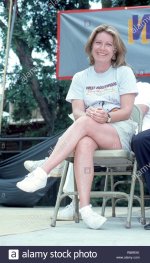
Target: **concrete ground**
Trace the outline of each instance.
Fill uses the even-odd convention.
[[[139,223],[140,213],[140,208],[133,208],[132,225],[130,229],[126,229],[125,226],[126,215],[127,209],[117,207],[116,210],[117,217],[112,219],[111,214],[111,207],[107,207],[106,210],[106,214],[105,214],[108,219],[106,223],[103,226],[101,230],[92,230],[87,228],[81,220],[80,223],[76,223],[73,221],[57,221],[56,227],[49,226],[49,228],[44,230],[39,230],[31,232],[0,236],[0,246],[60,246],[150,246],[150,231],[144,230],[142,225]],[[28,209],[28,208],[16,208],[0,207],[0,214],[4,213],[3,214],[4,218],[6,209],[13,209],[12,214],[21,209],[20,212],[25,210],[29,216],[33,208],[32,212],[41,213],[42,211],[43,216],[48,214],[49,225],[50,223],[50,217],[52,216],[54,208],[52,207],[37,207]],[[146,215],[147,219],[150,218],[150,208],[146,208]],[[97,211],[99,211],[99,208],[93,208]],[[34,223],[33,219],[31,223]],[[36,221],[36,215],[35,218]]]

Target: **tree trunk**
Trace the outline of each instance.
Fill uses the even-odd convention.
[[[15,38],[14,40],[15,46],[15,50],[18,57],[23,68],[25,68],[26,72],[26,77],[28,77],[28,73],[30,75],[31,87],[34,96],[38,104],[42,115],[44,119],[49,130],[49,133],[50,135],[53,131],[54,127],[54,123],[55,115],[54,111],[50,111],[46,100],[43,96],[43,95],[40,91],[40,85],[38,79],[35,74],[34,72],[34,68],[33,61],[31,55],[31,51],[33,50],[30,50],[26,43],[19,39]]]
[[[27,74],[29,73],[30,74],[31,86],[32,91],[35,98],[39,106],[42,115],[45,121],[49,135],[53,133],[54,127],[55,114],[54,110],[49,111],[49,106],[46,100],[43,96],[43,95],[40,91],[40,85],[38,79],[34,73],[33,68],[34,70],[33,60],[31,55],[32,51],[32,49],[28,46],[26,42],[20,38],[19,38],[17,34],[13,34],[12,48],[13,50],[19,58],[21,66],[26,70]],[[18,31],[23,37],[24,33],[20,24],[16,22],[16,31],[20,30]],[[5,24],[0,19],[0,25],[1,29],[5,32],[7,28]]]

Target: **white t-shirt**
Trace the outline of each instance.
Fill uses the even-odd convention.
[[[143,104],[148,106],[149,108],[149,110],[145,115],[143,119],[143,123],[142,128],[143,131],[149,129],[150,129],[150,83],[142,82],[138,82],[137,85],[138,90],[139,94],[138,95],[135,99],[135,104]]]
[[[138,93],[135,77],[130,67],[126,66],[122,66],[117,68],[110,67],[106,72],[102,73],[97,73],[92,65],[90,67],[82,71],[75,74],[72,80],[72,82],[66,98],[66,100],[70,102],[74,99],[78,99],[83,100],[85,104],[85,108],[88,108],[89,106],[98,107],[103,107],[105,111],[109,112],[114,108],[120,108],[120,95],[131,93]]]

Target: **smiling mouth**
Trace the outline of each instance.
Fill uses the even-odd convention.
[[[97,54],[97,55],[104,56],[106,56],[108,54],[98,53]]]

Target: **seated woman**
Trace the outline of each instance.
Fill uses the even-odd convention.
[[[139,106],[141,109],[143,113],[143,122],[142,129],[143,131],[149,129],[150,131],[150,83],[144,82],[137,82],[138,94],[135,99],[135,103],[134,104]],[[69,196],[71,199],[71,203],[62,209],[59,210],[57,216],[57,220],[74,220],[75,213],[75,209],[74,196]],[[63,192],[66,193],[74,191],[74,178],[73,167],[72,163],[69,163],[69,168],[67,172],[66,180],[63,188]],[[47,158],[45,158],[45,159],[37,161],[26,160],[24,163],[25,168],[31,173],[34,169],[43,165]],[[136,136],[133,136],[131,144],[131,148],[133,142],[133,146],[136,145],[137,149],[143,147],[139,142],[139,137],[143,136],[144,133],[141,134]],[[145,168],[141,169],[142,173],[148,170],[148,166],[150,169],[150,162],[149,160],[149,167],[147,162],[146,170]],[[150,231],[150,223],[144,227],[145,229],[149,229]],[[53,170],[52,169],[52,173],[49,174],[49,177],[54,175],[53,174]],[[139,150],[139,157],[141,157],[141,153]],[[144,146],[144,141],[142,138],[142,142]],[[150,177],[150,171],[149,173],[149,179]],[[147,158],[150,154],[148,155],[147,153]],[[145,150],[144,153],[146,153]],[[149,188],[150,190],[150,185]]]
[[[47,181],[47,174],[62,161],[68,157],[70,153],[74,151],[74,168],[80,202],[80,213],[83,220],[89,228],[98,229],[102,226],[106,219],[93,211],[90,204],[90,194],[93,177],[93,154],[96,149],[130,149],[131,138],[135,132],[136,124],[130,118],[133,107],[135,97],[137,93],[136,80],[134,75],[130,67],[126,65],[125,58],[126,48],[116,29],[108,25],[101,25],[93,30],[87,42],[85,49],[89,57],[90,63],[90,67],[80,72],[76,73],[73,78],[66,100],[72,103],[72,108],[75,119],[75,121],[60,138],[49,158],[44,163],[42,167],[36,168],[33,172],[29,173],[25,179],[17,183],[17,187],[28,192],[33,192],[45,186]]]

